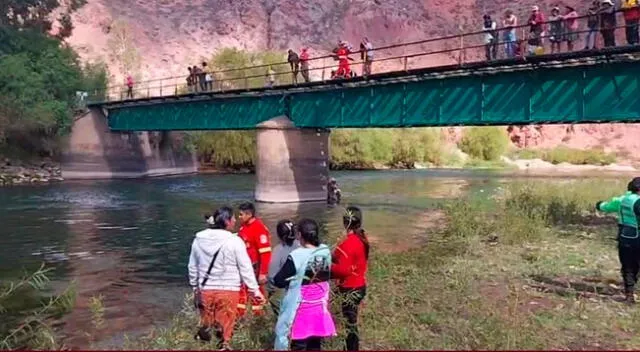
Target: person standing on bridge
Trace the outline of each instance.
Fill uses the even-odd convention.
[[[346,78],[350,77],[350,73],[351,73],[349,60],[350,60],[349,56],[350,52],[347,41],[340,41],[338,48],[335,51],[339,64],[338,69],[335,76],[342,78]]]
[[[207,74],[208,74],[207,69],[207,64],[206,62],[202,62],[202,69],[199,70],[198,81],[199,79],[200,88],[202,92],[208,91]]]
[[[483,17],[483,23],[484,39],[486,59],[489,61],[497,59],[497,34],[496,30],[497,26],[496,22],[492,19],[490,15],[486,14]]]
[[[596,40],[600,24],[599,23],[600,20],[598,12],[599,12],[599,0],[594,0],[588,10],[587,19],[587,24],[588,32],[586,37],[585,50],[593,50],[597,49]]]
[[[560,14],[560,8],[556,6],[551,10],[551,14],[549,18],[549,40],[551,43],[551,53],[557,53],[561,52],[561,44],[563,40],[564,36],[564,27],[563,18]]]
[[[189,74],[186,79],[187,83],[187,88],[189,93],[193,93],[194,91],[194,78],[193,71],[191,66],[189,66],[188,69]]]
[[[266,77],[265,77],[267,82],[266,83],[266,87],[271,88],[273,88],[274,87],[276,78],[275,77],[276,73],[272,68],[270,65],[267,70]]]
[[[518,18],[514,15],[512,10],[507,10],[505,13],[505,17],[503,21],[504,33],[503,39],[505,43],[505,53],[507,58],[514,58],[516,50],[517,40],[516,28],[518,24]]]
[[[301,74],[306,83],[310,82],[309,73],[309,62],[310,56],[309,58],[308,48],[304,47],[303,47],[299,56],[301,69]]]
[[[578,42],[579,38],[579,29],[578,14],[576,10],[570,5],[565,6],[567,13],[563,16],[564,22],[564,28],[565,34],[564,39],[567,43],[567,50],[571,53],[574,49],[574,43]]]
[[[621,7],[624,15],[626,34],[626,39],[629,45],[635,45],[639,43],[639,34],[638,29],[640,18],[640,8],[637,0],[622,0],[622,5]]]
[[[288,52],[288,56],[287,60],[290,65],[290,67],[292,75],[292,81],[293,85],[298,83],[297,79],[299,71],[299,67],[300,59],[298,55],[293,50],[289,49]]]
[[[366,77],[372,74],[372,64],[374,56],[373,49],[373,45],[366,36],[362,41],[360,45],[361,59],[363,62],[363,71],[362,76]]]
[[[616,47],[615,36],[615,30],[617,26],[616,12],[614,4],[612,0],[603,0],[599,11],[600,13],[600,29],[604,42],[604,47]]]
[[[204,216],[209,228],[197,233],[193,241],[188,266],[189,281],[194,293],[194,304],[200,313],[200,328],[194,338],[203,341],[211,341],[213,328],[218,337],[220,346],[223,350],[230,350],[230,343],[236,319],[236,306],[239,299],[239,293],[242,283],[252,292],[256,301],[264,303],[264,297],[260,290],[255,278],[244,244],[240,238],[230,232],[235,226],[236,221],[232,209],[228,207],[222,207],[210,215]]]
[[[545,26],[546,20],[544,15],[540,10],[538,6],[533,6],[531,15],[528,22],[530,29],[528,44],[529,44],[529,53],[534,54],[540,51],[539,48],[543,48],[542,38],[545,31]]]
[[[131,75],[129,73],[126,78],[127,95],[127,99],[133,99],[134,95],[133,93],[134,81]]]
[[[621,272],[624,283],[626,301],[631,304],[635,303],[634,292],[640,270],[640,232],[639,228],[640,222],[640,177],[635,177],[628,185],[628,190],[624,195],[610,199],[609,201],[601,201],[596,204],[596,209],[599,211],[618,214],[618,236],[617,234],[619,258],[621,265]]]
[[[256,217],[256,211],[253,203],[244,203],[239,206],[241,224],[238,234],[244,242],[257,279],[260,286],[260,291],[264,294],[267,281],[268,270],[271,259],[271,250],[270,233],[268,229],[260,219]],[[243,286],[240,292],[240,299],[238,303],[237,310],[240,317],[244,316],[247,308],[247,304],[249,300],[247,286]],[[251,309],[254,315],[259,316],[264,315],[264,302],[255,299],[251,299]]]

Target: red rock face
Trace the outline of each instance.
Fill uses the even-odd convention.
[[[252,50],[275,50],[298,49],[303,45],[310,46],[312,56],[328,53],[339,39],[346,39],[356,46],[364,35],[368,37],[376,47],[398,43],[478,31],[482,28],[482,14],[488,13],[498,20],[506,9],[513,10],[521,24],[526,22],[532,5],[538,5],[546,16],[558,1],[506,0],[478,0],[467,2],[458,0],[183,0],[89,0],[87,5],[74,15],[75,31],[69,41],[85,60],[104,59],[110,66],[113,82],[120,83],[124,76],[109,47],[110,27],[116,20],[125,22],[130,30],[132,40],[141,56],[140,74],[142,79],[184,75],[187,67],[210,57],[218,48],[235,47]],[[515,144],[521,146],[543,147],[565,144],[575,147],[585,147],[602,143],[616,151],[624,147],[635,151],[638,133],[635,126],[597,125],[571,128],[564,126],[545,126],[541,128],[516,128],[509,131]],[[460,46],[459,39],[377,52],[377,58],[423,52],[429,50],[455,49]],[[407,65],[411,67],[433,66],[457,62],[459,52],[412,58]],[[401,59],[375,63],[374,72],[400,69],[405,65]],[[574,5],[583,16],[590,1],[567,0],[562,3]],[[477,60],[483,57],[483,49],[465,51],[465,60]],[[465,39],[464,46],[482,44],[481,36]],[[618,41],[623,44],[624,30],[618,30]],[[580,49],[583,45],[582,39],[575,47]],[[455,139],[458,131],[450,135]],[[620,16],[619,25],[624,24]]]

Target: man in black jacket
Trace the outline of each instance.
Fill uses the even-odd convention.
[[[299,64],[300,62],[298,54],[293,51],[293,50],[289,49],[288,52],[288,57],[287,61],[289,62],[291,69],[293,80],[292,79],[293,84],[297,84],[297,78],[299,70]]]

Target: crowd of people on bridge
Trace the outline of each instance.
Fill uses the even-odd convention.
[[[618,7],[613,0],[594,0],[584,11],[569,5],[551,7],[548,18],[537,4],[532,7],[526,23],[519,24],[521,20],[510,10],[506,10],[499,20],[486,13],[481,21],[486,60],[524,58],[529,55],[540,55],[545,53],[545,46],[549,43],[550,53],[571,52],[580,47],[582,41],[584,50],[598,50],[598,33],[602,38],[603,46],[607,48],[616,46],[616,31],[618,27],[617,13],[622,11],[627,44],[632,45],[640,44],[639,24],[640,20],[640,11],[639,0],[622,0]],[[356,77],[356,73],[350,63],[356,60],[350,55],[359,53],[362,65],[362,76],[371,75],[375,49],[369,39],[364,37],[356,51],[348,41],[340,40],[331,53],[338,64],[337,69],[331,71],[330,79]],[[207,62],[188,68],[188,75],[186,79],[188,93],[214,91],[215,73],[207,68]],[[309,47],[303,47],[299,53],[290,48],[287,53],[293,84],[298,84],[300,75],[305,83],[311,82]],[[277,83],[277,74],[271,66],[267,66],[265,74],[265,87],[274,87]],[[133,81],[129,75],[126,81],[126,97],[130,99],[134,96]],[[518,28],[523,28],[521,38],[518,34]],[[503,52],[497,49],[503,45]],[[523,27],[529,27],[527,32]]]
[[[529,27],[525,38],[517,38],[518,18],[511,10],[507,10],[502,17],[501,22],[502,26],[498,30],[498,22],[489,14],[485,14],[483,18],[483,26],[486,60],[494,60],[498,58],[498,45],[502,44],[504,48],[504,58],[514,58],[526,55],[537,55],[545,53],[545,39],[550,43],[550,53],[557,53],[563,51],[563,43],[566,43],[566,51],[570,52],[575,50],[581,39],[581,34],[585,34],[584,39],[584,50],[597,50],[597,37],[599,32],[602,37],[604,47],[616,47],[615,33],[618,26],[617,15],[619,9],[623,14],[627,45],[637,45],[640,41],[640,37],[638,27],[640,19],[640,9],[638,0],[622,0],[618,10],[612,0],[593,0],[588,8],[581,15],[573,6],[565,5],[563,9],[556,5],[551,8],[548,19],[538,5],[532,6],[530,14],[525,24]],[[585,18],[586,28],[580,29],[580,18]]]
[[[362,211],[357,207],[347,207],[342,219],[347,234],[333,252],[323,243],[319,226],[313,219],[303,219],[295,223],[287,218],[278,222],[276,228],[279,243],[272,251],[270,231],[256,214],[253,203],[243,203],[238,207],[241,225],[235,235],[236,219],[233,208],[223,206],[205,217],[208,228],[197,233],[192,244],[188,267],[189,281],[194,293],[194,304],[200,313],[200,326],[195,336],[197,340],[209,342],[216,338],[221,350],[230,350],[232,337],[237,319],[244,316],[249,312],[256,316],[264,316],[267,301],[277,317],[274,329],[274,350],[320,350],[324,339],[337,336],[336,325],[330,309],[331,280],[335,280],[337,293],[346,332],[345,350],[359,350],[358,317],[359,307],[366,294],[366,278],[369,254],[369,242],[363,227]],[[334,205],[340,202],[339,190],[334,180],[330,180],[327,202]],[[285,290],[281,300],[275,299],[279,290]]]

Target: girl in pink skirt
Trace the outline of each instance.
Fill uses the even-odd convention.
[[[298,225],[296,236],[300,243],[301,247],[291,252],[282,268],[274,277],[272,284],[278,287],[287,289],[281,304],[280,312],[276,326],[276,333],[275,350],[307,350],[320,350],[323,339],[327,337],[336,336],[335,324],[329,311],[329,306],[331,254],[329,248],[325,245],[320,243],[318,225],[314,220],[304,219]]]

